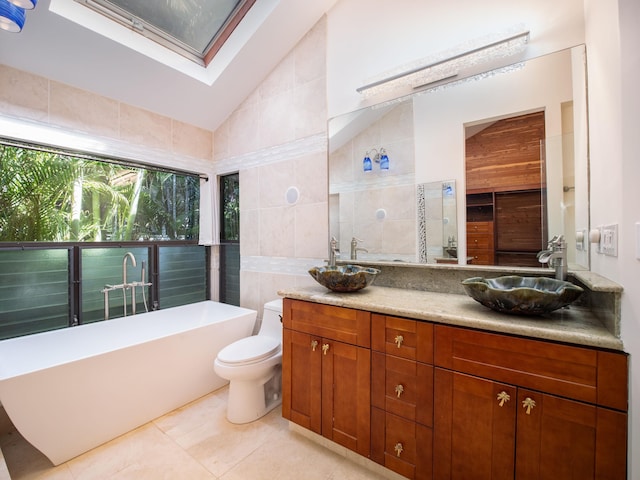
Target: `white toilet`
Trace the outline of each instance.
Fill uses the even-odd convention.
[[[214,362],[214,369],[217,375],[230,381],[227,410],[227,418],[231,423],[240,424],[251,422],[263,416],[281,403],[282,381],[281,365],[282,361],[282,298],[265,303],[261,326],[258,334],[235,341],[221,350]]]

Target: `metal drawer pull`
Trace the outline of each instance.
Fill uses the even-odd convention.
[[[397,335],[394,340],[397,345],[398,348],[400,348],[404,340],[403,336],[401,335]]]
[[[497,396],[498,401],[499,399],[499,406],[502,407],[503,407],[504,403],[509,401],[510,399],[510,395],[505,391],[501,391]]]
[[[318,346],[318,342],[317,340],[313,340],[311,341],[311,345],[312,351],[316,352],[315,351],[317,346]]]
[[[397,386],[396,384],[395,391],[396,393],[398,398],[400,398],[401,394],[404,392],[404,388],[402,384],[398,384]]]
[[[394,449],[396,453],[397,457],[401,457],[400,456],[403,450],[403,447],[401,443],[399,441],[394,447]]]
[[[330,347],[329,344],[323,344],[322,347],[323,354],[326,355],[328,350],[329,350]]]
[[[525,414],[529,415],[531,413],[531,409],[535,407],[536,406],[536,402],[532,399],[528,397],[522,402],[523,408],[527,409],[526,410]]]

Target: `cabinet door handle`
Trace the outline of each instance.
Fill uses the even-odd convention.
[[[502,391],[497,395],[497,399],[499,402],[499,406],[502,407],[503,407],[504,403],[509,401],[510,400],[510,396],[506,391]]]
[[[400,456],[403,450],[403,447],[401,443],[399,441],[394,447],[397,457],[401,457]]]
[[[402,384],[399,384],[395,386],[395,391],[397,395],[397,398],[400,398],[401,394],[404,392],[404,388]]]
[[[311,345],[312,351],[316,352],[315,351],[317,346],[318,346],[318,342],[317,340],[313,340],[311,341]]]
[[[329,344],[323,344],[322,347],[323,354],[326,355],[330,347]]]
[[[531,413],[531,409],[535,407],[536,406],[536,402],[528,396],[522,403],[523,408],[527,411],[524,412],[528,415]]]
[[[398,348],[400,348],[404,340],[403,336],[401,335],[397,335],[395,338],[394,342],[396,343]]]

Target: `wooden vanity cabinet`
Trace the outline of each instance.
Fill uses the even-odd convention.
[[[626,479],[628,387],[628,356],[621,353],[390,316],[286,298],[283,303],[283,416],[410,479],[513,479],[520,480],[565,478],[594,479]]]
[[[603,479],[624,479],[626,475],[627,401],[627,357],[623,354],[520,338],[447,326],[437,325],[435,329],[434,422],[434,478],[445,479],[488,478],[495,479],[508,478],[520,480],[558,478]]]
[[[370,455],[370,379],[371,369],[370,346],[370,313],[356,310],[288,299],[283,300],[283,398],[282,411],[284,417],[366,457]]]
[[[372,314],[372,368],[371,459],[376,462],[410,479],[432,479],[433,409],[433,324],[377,314]]]

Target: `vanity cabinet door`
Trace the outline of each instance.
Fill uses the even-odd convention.
[[[370,419],[371,405],[370,401],[371,369],[370,350],[364,348],[335,341],[323,339],[322,354],[322,435],[327,438],[366,457],[370,456]]]
[[[624,480],[626,476],[626,441],[627,417],[625,413],[582,402],[576,401],[460,373],[436,368],[435,375],[434,465],[434,479],[493,479],[540,480],[562,478],[573,478],[583,480],[610,479]]]
[[[520,389],[518,393],[517,409],[516,480],[539,480],[553,478],[606,479],[618,479],[622,480],[626,478],[626,431],[627,417],[624,413],[542,393]]]
[[[322,422],[321,424],[322,365],[321,346],[322,339],[308,334],[287,329],[283,329],[283,369],[282,386],[283,390],[282,413],[284,417],[299,425],[321,435]]]
[[[283,311],[283,395],[282,412],[284,417],[299,425],[323,436],[366,457],[370,456],[371,373],[370,330],[370,314],[362,311],[285,299]]]
[[[514,460],[516,429],[516,411],[517,387],[447,370],[435,368],[433,470],[434,478],[462,480],[473,479],[481,480],[486,479],[497,480],[514,478]]]

